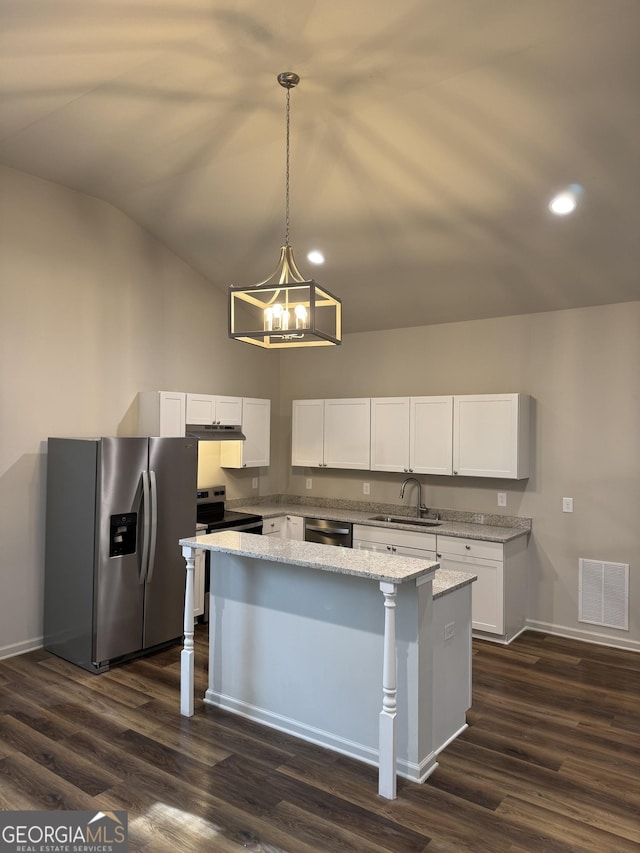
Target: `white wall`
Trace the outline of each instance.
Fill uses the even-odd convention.
[[[136,395],[139,390],[162,389],[267,397],[278,401],[278,356],[227,339],[226,296],[111,205],[4,167],[0,171],[0,232],[3,238],[0,279],[0,656],[39,644],[42,634],[45,471],[46,438],[50,436],[134,434],[136,425]],[[260,474],[260,493],[279,492],[277,447],[272,468],[228,473],[209,465],[209,474],[227,483],[229,498],[253,494],[250,477]]]
[[[289,433],[282,453],[290,454],[290,404],[294,398],[524,392],[534,397],[533,474],[528,480],[518,481],[426,476],[421,477],[428,506],[532,517],[530,617],[536,623],[579,636],[605,634],[609,642],[640,647],[640,302],[600,307],[347,336],[342,346],[333,350],[293,351],[282,354],[281,415]],[[578,621],[578,559],[582,557],[630,564],[630,631],[592,627]],[[401,475],[292,468],[287,492],[364,501],[362,482],[371,483],[370,501],[398,504]],[[574,497],[574,514],[562,513],[562,496]],[[507,509],[497,508],[497,490],[508,493]],[[305,479],[312,475],[313,490],[305,490]]]

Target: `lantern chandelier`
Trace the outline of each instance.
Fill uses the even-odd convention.
[[[290,90],[299,83],[300,77],[292,72],[282,72],[277,78],[280,85],[286,89],[286,171],[285,194],[285,237],[277,267],[267,279],[251,287],[229,286],[229,337],[264,348],[284,348],[339,345],[341,341],[341,301],[313,280],[305,279],[297,267],[289,240],[290,139]]]

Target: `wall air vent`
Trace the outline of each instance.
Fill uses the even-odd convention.
[[[628,630],[629,564],[600,561],[579,558],[579,621],[612,628]]]

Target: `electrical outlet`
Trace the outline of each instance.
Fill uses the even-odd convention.
[[[307,490],[311,490],[312,488],[312,478],[306,478],[306,488]]]
[[[444,639],[445,641],[449,640],[453,638],[455,634],[455,624],[456,623],[452,622],[445,625],[444,630]]]
[[[258,487],[258,479],[259,478],[256,477],[252,478],[252,487],[253,489],[257,489]]]
[[[507,505],[507,494],[504,492],[498,492],[497,495],[497,505],[501,507],[506,507]]]
[[[363,486],[363,494],[365,495],[369,495],[370,493],[370,483],[364,481]]]
[[[568,513],[573,512],[573,498],[567,497],[563,497],[562,502],[562,511]]]

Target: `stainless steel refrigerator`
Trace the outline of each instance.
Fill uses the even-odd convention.
[[[197,440],[185,438],[104,437],[93,439],[55,438],[48,439],[46,519],[44,621],[44,648],[93,672],[102,672],[114,664],[146,653],[180,638],[183,632],[185,565],[177,540],[196,534]]]

